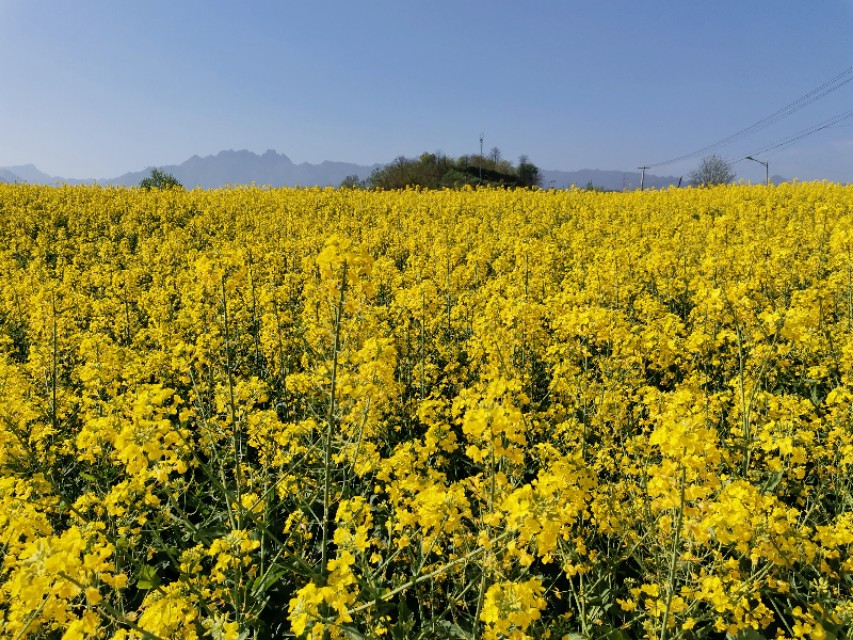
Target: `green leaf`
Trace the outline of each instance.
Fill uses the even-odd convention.
[[[341,628],[345,634],[347,636],[353,640],[368,640],[363,634],[353,627],[345,625],[341,625]]]
[[[144,565],[140,570],[137,579],[136,585],[139,589],[146,590],[156,589],[160,584],[160,580],[155,567],[148,565]]]
[[[211,527],[207,528],[198,528],[193,532],[192,537],[193,541],[197,543],[209,543],[210,541],[223,536],[227,533],[227,530],[221,527]]]
[[[447,633],[449,638],[455,638],[459,640],[471,640],[472,636],[456,624],[446,620],[441,620],[438,624],[444,627]]]
[[[283,566],[278,566],[269,571],[266,574],[256,577],[251,584],[251,593],[253,598],[258,599],[272,586],[288,573],[289,569]]]
[[[405,598],[399,598],[398,607],[397,622],[390,627],[391,637],[395,640],[406,640],[411,637],[411,632],[414,627],[414,619],[406,603]]]
[[[727,640],[766,640],[765,636],[751,628],[740,629],[736,634],[726,633]]]
[[[606,624],[596,627],[595,638],[600,638],[604,640],[628,640],[628,636],[624,632],[619,629],[614,628],[609,625]],[[586,640],[588,638],[578,633],[573,633],[568,636],[571,640]]]

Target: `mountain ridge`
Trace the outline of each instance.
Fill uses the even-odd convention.
[[[356,175],[365,180],[376,168],[383,168],[385,164],[362,165],[346,162],[325,160],[316,165],[306,162],[296,164],[287,155],[270,149],[261,154],[246,150],[230,149],[202,157],[196,154],[177,165],[161,165],[156,168],[171,174],[186,187],[217,188],[242,184],[276,187],[295,186],[338,186],[348,176]],[[540,174],[540,185],[544,188],[564,189],[573,186],[583,188],[587,186],[610,191],[634,190],[640,187],[640,172],[588,169],[573,171],[541,169]],[[88,179],[68,179],[44,173],[32,164],[0,167],[0,181],[39,184],[98,184],[106,186],[137,186],[143,178],[148,177],[153,166],[137,171],[128,172],[112,178]],[[679,184],[680,177],[646,174],[644,186],[653,190]],[[780,176],[772,176],[772,182],[784,181]]]

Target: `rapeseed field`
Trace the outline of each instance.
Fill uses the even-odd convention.
[[[851,637],[853,606],[853,187],[807,183],[621,193],[522,190],[394,191],[307,189],[154,190],[0,184],[0,638],[26,639],[471,638],[732,639]]]

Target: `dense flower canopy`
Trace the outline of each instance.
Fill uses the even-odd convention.
[[[520,190],[394,191],[312,189],[154,190],[0,185],[0,548],[0,637],[5,638],[434,638],[831,638],[853,626],[853,188],[827,184],[792,184],[773,188],[744,186],[628,193]]]

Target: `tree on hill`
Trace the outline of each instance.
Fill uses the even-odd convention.
[[[382,168],[376,169],[367,180],[368,186],[378,189],[399,189],[414,186],[431,189],[458,188],[467,185],[477,186],[532,187],[539,183],[539,169],[528,160],[526,156],[522,156],[518,167],[513,167],[511,163],[502,158],[499,149],[493,147],[488,156],[473,155],[451,158],[441,154],[424,153],[415,160],[401,156]]]
[[[723,184],[727,184],[733,181],[735,176],[731,168],[731,165],[717,155],[712,155],[704,158],[697,169],[690,174],[690,184],[696,186],[713,186]]]
[[[528,157],[525,154],[519,157],[519,163],[516,171],[521,185],[528,187],[538,186],[540,179],[540,172],[538,167],[530,162]]]
[[[149,177],[144,178],[141,182],[139,186],[147,190],[156,189],[183,188],[183,186],[173,175],[156,168],[153,168]]]

